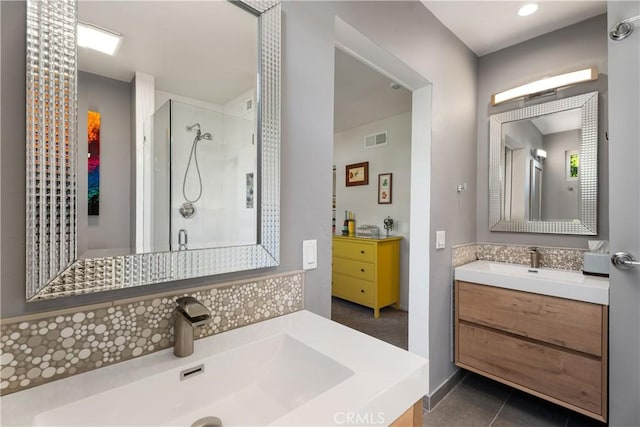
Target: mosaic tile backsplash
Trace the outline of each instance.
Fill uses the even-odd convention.
[[[528,250],[531,245],[516,245],[485,243],[471,243],[457,246],[452,249],[452,264],[454,268],[461,265],[477,260],[483,260],[518,264],[525,265],[529,265],[530,261],[530,256]],[[547,268],[582,271],[583,266],[583,255],[586,249],[566,248],[559,248],[539,246],[538,250],[540,254],[540,267]]]
[[[477,260],[477,243],[467,243],[469,244],[458,245],[452,247],[452,268],[454,268]]]
[[[6,394],[171,347],[173,343],[173,316],[176,298],[187,295],[193,296],[204,304],[212,313],[212,321],[195,331],[197,339],[297,311],[303,309],[303,286],[304,276],[301,271],[279,275],[261,277],[256,279],[215,285],[177,292],[136,298],[54,312],[43,313],[2,320],[0,346],[0,394]]]

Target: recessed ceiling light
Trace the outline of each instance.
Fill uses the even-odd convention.
[[[123,37],[117,33],[100,27],[95,25],[79,21],[78,24],[77,42],[78,46],[93,49],[109,55],[114,55],[120,46]]]
[[[520,16],[528,16],[534,13],[538,10],[538,6],[539,7],[537,3],[528,3],[520,8],[518,12],[519,17]]]

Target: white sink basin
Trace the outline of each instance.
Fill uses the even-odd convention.
[[[203,366],[205,372],[180,380],[181,367],[128,384],[37,415],[34,422],[38,425],[56,426],[133,425],[137,426],[182,425],[189,426],[198,419],[208,416],[215,416],[221,419],[225,426],[240,425],[266,425],[353,375],[353,371],[287,335],[279,335],[198,361],[193,367]]]
[[[220,418],[224,426],[243,425],[334,425],[350,416],[359,416],[366,421],[373,414],[383,414],[384,424],[389,424],[428,392],[428,367],[427,360],[306,311],[301,311],[196,341],[194,354],[186,358],[176,358],[169,349],[5,396],[0,401],[2,408],[1,426],[190,426],[200,418],[214,416]],[[204,365],[204,372],[180,381],[180,373]]]
[[[605,305],[609,305],[609,282],[608,278],[585,276],[581,272],[540,268],[534,269],[522,265],[482,261],[476,261],[456,268],[454,275],[456,280],[460,280],[499,287],[565,298]]]

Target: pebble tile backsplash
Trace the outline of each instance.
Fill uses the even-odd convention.
[[[525,265],[529,265],[530,261],[529,249],[530,245],[518,245],[483,243],[472,243],[453,247],[452,252],[452,264],[454,268],[476,260],[483,260],[518,264]],[[540,267],[547,268],[582,271],[583,266],[583,254],[587,249],[565,248],[559,248],[539,246],[538,250],[540,254]]]
[[[302,271],[225,284],[220,284],[172,293],[154,295],[54,312],[49,312],[2,320],[0,344],[0,394],[6,394],[171,347],[173,343],[173,316],[176,298],[190,294],[212,311],[212,321],[195,332],[198,338],[204,337],[297,311],[303,309],[303,286],[304,276]]]

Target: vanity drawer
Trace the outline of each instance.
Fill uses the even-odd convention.
[[[603,414],[603,387],[602,360],[550,347],[482,327],[477,327],[460,321],[457,340],[456,364],[464,368],[489,375],[498,380],[503,380],[512,385],[534,391],[596,414]]]
[[[373,281],[375,276],[374,272],[375,265],[371,263],[349,260],[342,258],[335,258],[333,261],[333,271],[337,273],[342,274],[361,279]]]
[[[603,344],[602,337],[604,308],[600,305],[537,294],[458,281],[458,319],[486,326],[597,356],[603,356]]]
[[[359,242],[335,241],[334,239],[333,246],[333,256],[337,258],[344,258],[366,262],[374,262],[375,258],[375,243]]]
[[[375,301],[374,288],[374,282],[358,279],[334,272],[332,279],[332,295],[360,304],[373,307]]]

